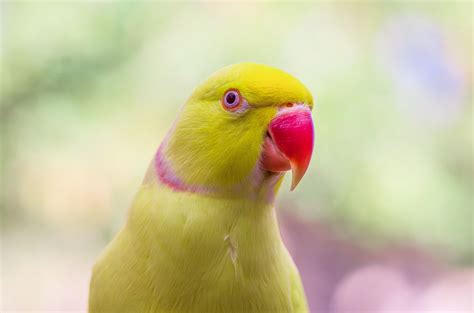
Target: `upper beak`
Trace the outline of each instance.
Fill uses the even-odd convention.
[[[304,175],[309,165],[312,155],[314,140],[314,127],[310,109],[304,105],[297,105],[290,108],[283,108],[272,120],[268,128],[268,134],[272,137],[265,141],[262,163],[265,169],[274,172],[279,172],[292,169],[292,179],[291,190],[294,190]]]

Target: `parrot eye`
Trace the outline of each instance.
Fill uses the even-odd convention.
[[[233,111],[237,110],[240,106],[242,102],[242,98],[238,90],[236,89],[229,89],[224,95],[222,101],[223,106],[226,110]]]

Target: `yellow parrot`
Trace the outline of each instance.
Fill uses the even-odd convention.
[[[296,187],[308,167],[313,150],[314,128],[311,113],[313,105],[312,95],[300,81],[281,70],[265,65],[250,63],[241,63],[226,67],[214,73],[192,93],[154,156],[143,183],[134,200],[124,226],[105,250],[95,265],[90,285],[89,312],[177,313],[252,312],[259,313],[308,312],[307,303],[298,270],[281,239],[274,207],[274,201],[285,172],[292,170],[292,190]]]

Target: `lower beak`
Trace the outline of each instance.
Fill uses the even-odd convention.
[[[262,156],[262,167],[271,172],[283,172],[292,169],[292,179],[291,190],[294,190],[304,175],[309,165],[312,155],[314,139],[314,130],[311,112],[308,107],[302,105],[298,105],[291,108],[286,108],[280,111],[273,119],[270,123],[264,145]]]

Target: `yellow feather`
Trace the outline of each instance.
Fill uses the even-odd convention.
[[[107,249],[95,266],[91,286],[90,312],[288,312],[305,312],[306,305],[299,277],[293,263],[281,241],[274,210],[272,206],[241,199],[225,199],[205,197],[189,193],[177,193],[156,184],[142,186],[135,200],[128,222]]]
[[[307,306],[298,271],[281,240],[273,203],[273,196],[281,182],[282,176],[276,181],[267,182],[266,177],[255,177],[263,138],[269,121],[276,112],[276,105],[288,101],[312,103],[311,95],[301,83],[286,73],[266,66],[246,63],[223,69],[212,76],[196,90],[185,106],[164,144],[163,156],[176,176],[185,184],[202,186],[213,192],[198,192],[178,191],[163,183],[156,175],[155,160],[150,167],[148,174],[131,207],[127,223],[103,253],[94,268],[90,289],[89,312],[148,312],[152,313],[205,312],[307,312]],[[251,107],[244,115],[231,115],[220,106],[220,97],[230,87],[239,88]]]

